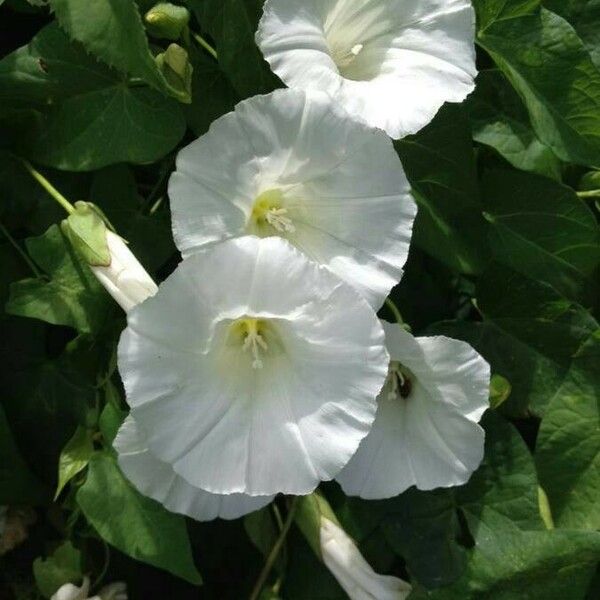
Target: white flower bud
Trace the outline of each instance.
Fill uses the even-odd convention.
[[[111,263],[108,267],[94,266],[90,267],[97,278],[119,305],[127,312],[137,305],[155,294],[158,288],[152,279],[129,249],[124,241],[117,234],[107,230],[107,241],[111,257]]]
[[[403,600],[408,597],[412,588],[408,583],[396,577],[377,574],[366,561],[353,541],[340,527],[325,517],[321,518],[320,541],[323,561],[351,600]]]
[[[78,587],[70,583],[65,584],[59,588],[59,589],[51,598],[51,600],[87,600],[90,584],[89,578],[85,577],[82,586]]]

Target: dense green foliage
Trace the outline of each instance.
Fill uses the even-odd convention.
[[[135,491],[118,469],[110,443],[127,411],[114,355],[126,319],[94,277],[83,255],[102,262],[102,245],[83,249],[60,224],[66,215],[31,176],[23,159],[34,164],[69,200],[95,203],[158,282],[168,276],[179,260],[172,242],[166,184],[178,148],[201,133],[239,100],[280,86],[253,41],[263,0],[181,0],[190,10],[189,30],[176,43],[187,50],[190,63],[184,73],[170,57],[154,61],[173,41],[149,34],[141,17],[155,3],[144,0],[49,0],[49,7],[21,0],[0,0],[0,445],[0,505],[35,506],[37,518],[23,544],[0,558],[0,598],[48,598],[63,583],[82,579],[126,580],[131,598],[247,598],[279,531],[279,511],[286,508],[285,498],[241,521],[199,524],[174,515]],[[413,489],[392,500],[368,502],[344,497],[336,483],[321,486],[342,525],[352,535],[375,570],[412,580],[414,600],[592,600],[600,597],[600,401],[600,229],[600,2],[596,0],[473,0],[478,14],[478,87],[463,105],[445,106],[423,131],[395,143],[420,208],[405,277],[391,295],[415,334],[441,333],[470,342],[490,363],[501,398],[483,420],[487,434],[485,461],[466,486],[424,493]],[[279,590],[262,598],[337,600],[346,597],[294,525],[267,584]],[[72,230],[92,230],[94,221],[83,205]],[[196,39],[199,34],[216,48],[217,59]]]

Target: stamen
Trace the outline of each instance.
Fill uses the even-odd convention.
[[[264,365],[261,356],[261,352],[265,352],[268,350],[268,346],[263,336],[259,333],[257,321],[253,319],[248,319],[245,323],[247,332],[243,345],[243,351],[251,351],[253,359],[252,366],[255,369],[262,369]]]
[[[364,49],[364,44],[359,44],[354,45],[350,50],[338,50],[335,52],[333,54],[334,61],[340,70],[347,69],[355,60]]]
[[[288,210],[284,208],[278,208],[272,207],[265,213],[265,219],[273,228],[282,233],[294,233],[296,230],[292,220],[287,216]]]
[[[396,361],[392,361],[389,368],[388,378],[390,389],[387,396],[390,401],[396,400],[400,397],[406,399],[409,397],[412,391],[412,373]]]

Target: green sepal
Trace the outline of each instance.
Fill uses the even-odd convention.
[[[166,51],[156,56],[156,64],[170,86],[177,91],[180,101],[186,104],[191,104],[192,100],[192,80],[193,68],[189,60],[188,54],[186,50],[177,44],[170,44]]]
[[[490,387],[490,406],[492,409],[496,409],[502,405],[510,396],[512,391],[511,383],[504,377],[495,373],[491,378]]]
[[[97,210],[89,203],[80,201],[75,203],[75,211],[65,220],[61,224],[63,231],[77,251],[90,266],[101,266],[108,267],[111,262],[111,256],[107,241],[107,226]]]
[[[82,579],[81,560],[81,552],[75,548],[69,540],[59,546],[52,555],[45,559],[39,558],[35,559],[33,566],[33,571],[36,583],[40,591],[45,598],[51,598],[62,585],[69,583],[77,583]]]
[[[339,526],[339,522],[333,510],[325,498],[317,490],[309,495],[298,498],[298,501],[295,516],[295,522],[303,534],[305,538],[319,559],[322,560],[320,534],[322,518],[326,518]]]

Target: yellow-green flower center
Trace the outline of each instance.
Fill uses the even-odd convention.
[[[236,320],[231,326],[231,332],[236,342],[240,344],[243,350],[251,355],[252,361],[252,366],[255,370],[263,368],[263,356],[269,349],[266,338],[267,321],[260,319],[246,317]]]
[[[251,232],[263,236],[269,236],[275,233],[283,234],[295,232],[295,227],[287,209],[283,204],[283,192],[279,189],[271,189],[260,194],[255,200],[249,220],[248,227]]]

